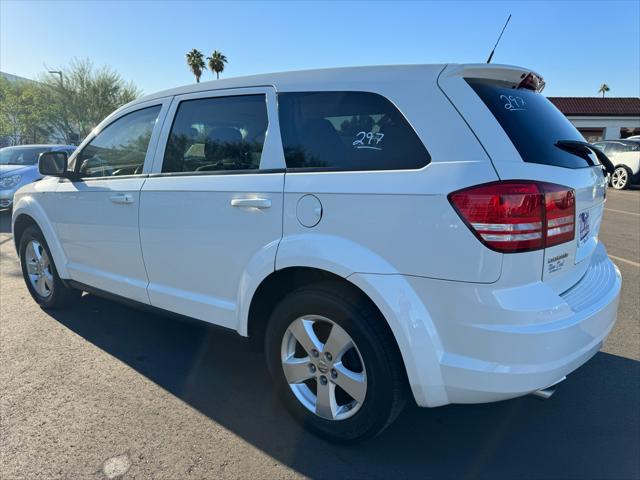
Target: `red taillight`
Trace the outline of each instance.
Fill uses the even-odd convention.
[[[467,188],[450,194],[448,198],[463,220],[483,243],[494,250],[505,253],[510,253],[536,250],[573,240],[575,229],[575,192],[568,187],[543,182],[521,181],[501,181]]]
[[[543,184],[545,196],[546,236],[546,248],[573,240],[575,236],[575,195],[574,190],[561,186],[553,184]]]

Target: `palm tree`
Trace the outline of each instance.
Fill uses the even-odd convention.
[[[189,67],[191,71],[194,75],[198,84],[200,82],[200,78],[203,72],[206,67],[203,54],[197,49],[193,49],[186,54],[186,60]]]
[[[219,75],[224,69],[224,64],[228,63],[225,55],[218,51],[214,50],[211,56],[207,57],[208,65],[211,71],[216,73],[217,80],[219,79]]]
[[[604,99],[605,93],[610,91],[610,87],[606,84],[602,84],[599,89],[597,93],[601,93]]]

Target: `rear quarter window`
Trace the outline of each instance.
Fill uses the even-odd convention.
[[[299,93],[282,93],[278,95],[280,125],[287,168],[300,169],[341,170],[385,170],[422,168],[430,162],[430,155],[412,127],[394,105],[381,95],[365,92],[303,92]]]
[[[534,163],[570,168],[582,168],[589,167],[588,163],[581,157],[561,149],[554,145],[559,140],[585,141],[583,137],[561,112],[545,97],[539,93],[530,90],[516,89],[491,81],[480,79],[466,79],[467,82],[491,112],[510,139],[524,161]]]

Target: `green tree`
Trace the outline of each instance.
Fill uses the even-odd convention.
[[[186,54],[186,58],[187,64],[194,75],[198,84],[200,82],[200,78],[202,74],[206,67],[204,60],[204,56],[198,49],[193,49]]]
[[[109,67],[95,68],[89,59],[80,60],[74,59],[68,67],[59,69],[63,75],[42,74],[39,79],[40,83],[41,96],[48,106],[48,110],[45,122],[48,128],[62,136],[67,143],[75,143],[90,133],[93,128],[112,112],[121,106],[132,101],[140,95],[141,91],[132,82],[125,82],[119,74]]]
[[[59,68],[63,75],[40,74],[37,82],[31,81],[12,82],[0,77],[0,137],[10,137],[10,143],[47,143],[51,141],[59,141],[67,143],[77,143],[110,113],[139,96],[141,92],[132,83],[124,81],[118,73],[106,66],[95,70],[91,60],[72,60],[67,68]]]
[[[42,90],[36,82],[24,81],[11,82],[4,78],[0,78],[0,134],[3,143],[15,144],[22,143],[32,143],[47,142],[52,131],[47,124],[46,119],[51,110],[43,95]]]
[[[216,78],[219,79],[219,74],[223,72],[225,67],[225,64],[228,63],[226,56],[220,52],[216,50],[214,50],[211,56],[207,58],[208,66],[211,71],[216,73]]]
[[[602,94],[602,98],[604,98],[605,94],[605,93],[610,91],[610,87],[606,84],[603,83],[600,87],[598,91],[598,93],[600,93]]]

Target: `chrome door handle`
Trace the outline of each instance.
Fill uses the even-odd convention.
[[[111,196],[110,195],[110,199],[113,203],[120,204],[132,204],[133,202],[133,196],[129,194],[115,194]]]
[[[238,199],[231,199],[231,205],[235,207],[252,207],[262,209],[270,208],[272,203],[270,199],[264,198],[242,198]]]

